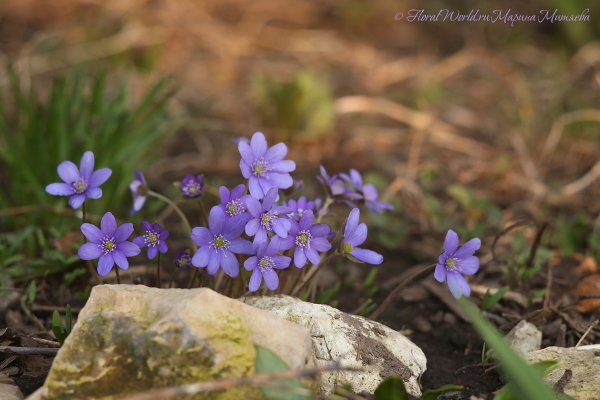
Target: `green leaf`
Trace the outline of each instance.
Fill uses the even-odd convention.
[[[66,336],[67,336],[71,333],[72,327],[72,313],[70,304],[67,304],[66,309]]]
[[[27,301],[29,304],[33,304],[36,294],[36,283],[35,281],[31,281],[28,291]]]
[[[288,371],[289,367],[275,354],[266,348],[255,344],[255,346],[257,352],[255,369],[257,374],[274,373]],[[261,387],[260,390],[265,397],[269,400],[308,400],[313,398],[312,396],[304,395],[291,391],[287,391],[284,389],[269,389]],[[271,382],[280,385],[291,387],[289,389],[297,388],[307,390],[306,388],[299,379],[291,379]]]
[[[70,286],[77,277],[86,273],[87,271],[85,268],[81,267],[77,268],[70,272],[65,274],[64,277],[65,285]],[[68,260],[67,259],[67,264],[69,264]],[[78,259],[78,256],[74,256],[77,257]]]
[[[501,288],[495,293],[496,294],[490,296],[489,291],[490,290],[487,290],[483,298],[481,306],[481,310],[484,311],[490,308],[500,300],[506,293],[509,289],[509,286],[505,286]]]
[[[392,375],[383,380],[376,389],[374,393],[376,400],[409,400],[409,395],[406,390],[404,383],[401,377],[396,375]]]
[[[452,184],[447,189],[447,193],[459,203],[464,209],[468,209],[472,202],[473,197],[471,193],[468,189],[463,186],[456,184]]]
[[[447,392],[454,391],[461,391],[464,387],[459,385],[454,385],[448,384],[434,390],[430,390],[422,394],[421,400],[436,400],[439,395]]]
[[[458,300],[458,301],[465,311],[471,320],[474,327],[480,335],[490,346],[494,351],[495,356],[511,385],[511,391],[516,395],[518,399],[537,400],[546,400],[554,398],[554,394],[550,388],[546,386],[534,368],[525,361],[505,342],[503,338],[480,314],[476,306],[464,297]]]
[[[62,346],[63,342],[64,343],[66,336],[64,329],[63,324],[60,318],[59,312],[55,310],[53,314],[52,322],[53,326],[52,325],[52,330],[56,338]]]

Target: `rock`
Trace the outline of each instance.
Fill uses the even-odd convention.
[[[541,349],[542,336],[542,332],[538,330],[536,326],[522,319],[506,336],[507,338],[514,349],[522,353],[527,353]]]
[[[262,345],[277,354],[292,368],[304,368],[310,345],[310,335],[307,329],[217,293],[207,288],[187,290],[150,288],[140,285],[103,285],[94,287],[86,305],[80,313],[78,322],[57,355],[44,386],[46,390],[45,399],[96,399],[114,395],[122,395],[182,384],[253,375],[256,355],[254,344]],[[239,386],[226,391],[192,397],[199,399],[265,399],[257,388]]]
[[[289,296],[278,295],[261,297],[245,297],[241,300],[256,307],[306,327],[310,330],[312,338],[312,352],[308,360],[308,366],[318,366],[327,365],[336,360],[343,366],[363,368],[366,372],[337,371],[321,374],[321,395],[326,396],[332,393],[335,386],[350,385],[351,391],[355,393],[366,392],[372,394],[382,380],[391,375],[402,375],[408,392],[418,398],[421,394],[419,379],[426,369],[426,358],[421,349],[401,334],[381,324],[362,317],[350,315],[326,305],[308,303]]]
[[[553,387],[563,375],[566,369],[572,370],[572,377],[564,387],[564,393],[572,397],[576,400],[597,400],[600,386],[600,356],[595,354],[599,351],[592,348],[582,348],[583,346],[578,349],[572,348],[550,347],[540,350],[531,352],[523,356],[531,363],[547,360],[559,361],[559,366],[548,374],[544,379],[549,386]]]

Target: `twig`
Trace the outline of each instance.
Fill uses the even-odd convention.
[[[337,364],[327,366],[314,368],[297,371],[288,371],[269,374],[261,374],[250,377],[223,379],[217,380],[210,382],[181,385],[162,389],[149,391],[128,396],[117,397],[116,400],[154,400],[166,398],[171,398],[179,396],[193,395],[206,392],[222,390],[241,385],[259,386],[270,383],[274,380],[285,380],[297,378],[311,377],[323,372],[346,370],[347,371],[362,371],[360,369],[349,367],[342,367]]]
[[[39,328],[44,332],[47,332],[47,330],[35,315],[28,309],[26,305],[23,296],[20,301],[21,307],[25,313],[37,326]]]
[[[27,347],[5,346],[0,346],[0,353],[12,354],[21,355],[41,355],[54,356],[58,353],[59,349],[55,348],[47,348]]]
[[[542,235],[548,224],[548,222],[544,221],[540,221],[539,224],[541,224],[530,250],[530,254],[528,258],[524,264],[528,267],[532,267],[535,257],[537,249],[541,240]]]
[[[53,341],[35,337],[31,337],[31,339],[39,343],[53,347],[58,348],[61,346],[59,342]]]
[[[582,336],[577,343],[575,347],[576,350],[588,334],[592,329],[595,326],[599,323],[599,320],[597,318],[589,327]]]
[[[437,264],[432,264],[422,270],[418,271],[400,283],[386,298],[381,304],[368,318],[374,320],[378,317],[387,306],[397,295],[402,288],[415,279],[426,274],[431,272],[435,268]]]
[[[496,259],[495,248],[496,243],[499,239],[510,231],[516,228],[529,225],[533,225],[542,224],[547,226],[548,223],[545,221],[527,220],[523,220],[525,221],[520,221],[506,228],[495,236],[494,240],[491,247],[492,254],[494,260]],[[535,258],[535,250],[533,245],[530,254],[530,258],[527,260],[529,263],[532,253]],[[539,231],[537,235],[541,237],[541,233],[543,233],[543,230]],[[540,240],[536,235],[536,241]]]
[[[581,121],[595,121],[600,122],[600,110],[589,109],[587,110],[579,110],[563,114],[554,121],[551,131],[544,145],[540,159],[546,158],[548,156],[554,151],[558,143],[566,125]]]
[[[566,197],[572,196],[574,194],[582,190],[594,182],[598,178],[600,177],[600,161],[598,161],[585,175],[575,181],[570,183],[566,185],[562,188],[561,193]]]

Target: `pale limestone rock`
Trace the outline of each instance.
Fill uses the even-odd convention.
[[[264,346],[280,356],[292,368],[304,367],[311,342],[309,333],[306,329],[208,289],[159,289],[136,285],[103,285],[95,287],[72,332],[57,355],[45,384],[45,399],[94,399],[117,394],[121,395],[181,384],[253,375],[256,355],[254,344]],[[233,388],[228,391],[194,396],[198,399],[264,399],[258,389],[246,386]]]
[[[522,319],[506,336],[513,348],[521,353],[527,353],[541,349],[542,337],[542,332],[533,324]]]
[[[414,396],[421,396],[421,390],[418,380],[426,369],[426,358],[421,349],[401,334],[381,324],[362,317],[349,315],[329,306],[304,302],[289,296],[278,295],[261,297],[245,297],[240,300],[288,320],[309,328],[312,338],[312,352],[308,360],[308,367],[327,365],[334,361],[339,361],[342,366],[348,367],[365,368],[366,372],[337,371],[321,374],[321,394],[325,396],[333,392],[335,386],[349,384],[353,393],[367,392],[372,394],[380,382],[386,377],[392,375],[402,376],[408,392]]]
[[[564,392],[576,400],[598,400],[600,397],[600,357],[595,354],[599,351],[592,349],[582,349],[555,347],[549,347],[544,349],[528,353],[523,355],[530,363],[535,363],[546,360],[559,361],[558,367],[549,373],[544,379],[549,386],[553,387],[563,375],[566,369],[572,370],[572,377],[564,388]]]

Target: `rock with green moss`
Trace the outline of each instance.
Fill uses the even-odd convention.
[[[307,329],[205,288],[188,290],[178,289],[158,289],[137,285],[103,285],[95,287],[72,332],[59,352],[45,383],[44,399],[98,399],[184,384],[247,376],[255,374],[256,344],[266,347],[278,355],[292,368],[303,368],[311,343]],[[257,388],[242,386],[225,391],[198,395],[189,399],[265,399]]]

